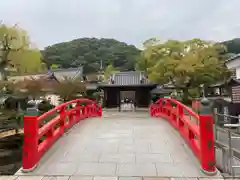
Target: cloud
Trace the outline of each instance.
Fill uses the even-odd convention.
[[[231,2],[224,0],[198,0],[200,1],[186,0],[96,0],[41,0],[23,0],[19,1],[13,0],[9,0],[1,3],[0,10],[0,15],[6,23],[13,24],[17,23],[28,31],[32,41],[42,48],[45,46],[60,42],[82,37],[99,37],[114,38],[138,46],[145,40],[152,37],[157,37],[161,39],[188,39],[196,37],[212,40],[220,41],[240,36],[240,25],[237,21],[238,13],[238,7],[240,7],[240,0],[231,0]]]

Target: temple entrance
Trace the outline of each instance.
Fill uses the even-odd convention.
[[[130,72],[120,72],[112,73],[109,78],[109,82],[107,83],[98,84],[98,88],[103,90],[104,91],[103,104],[104,108],[116,108],[120,111],[134,111],[141,108],[148,108],[148,107],[151,102],[151,90],[155,88],[156,88],[157,84],[150,83],[146,76],[144,72],[132,71],[128,71]]]
[[[135,96],[136,98],[135,91],[120,91],[120,110],[123,111],[135,111],[136,109],[136,103]]]
[[[103,103],[105,108],[116,108],[120,111],[134,111],[138,109],[139,108],[148,108],[149,105],[151,101],[151,96],[150,92],[152,89],[152,87],[145,87],[147,86],[139,87],[132,87],[134,86],[128,87],[123,87],[121,86],[117,87],[112,86],[108,86],[106,87],[101,87],[104,91]]]

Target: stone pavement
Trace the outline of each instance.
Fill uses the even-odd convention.
[[[201,178],[193,178],[175,177],[169,177],[171,178],[165,177],[102,177],[80,176],[0,176],[0,180],[224,180],[224,178],[209,178],[205,177]],[[225,180],[234,180],[234,178],[228,178]],[[235,179],[237,180],[237,178]]]
[[[132,112],[125,113],[115,112],[105,112],[102,118],[88,119],[82,121],[76,125],[67,133],[55,143],[51,149],[47,152],[41,160],[37,168],[32,173],[23,174],[20,169],[15,175],[54,176],[67,176],[61,179],[72,176],[70,179],[95,179],[110,179],[108,180],[116,179],[117,177],[128,180],[136,180],[140,177],[207,177],[200,172],[199,164],[191,152],[185,144],[183,140],[167,121],[160,118],[150,118],[146,112],[140,112],[136,113]],[[222,177],[219,174],[214,177]]]
[[[164,177],[166,178],[162,177],[100,177],[82,176],[0,176],[0,180],[224,180],[223,178],[193,178],[175,177],[170,178]],[[234,180],[232,179],[234,178],[229,178],[225,180]]]

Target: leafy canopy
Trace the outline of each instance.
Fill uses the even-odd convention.
[[[84,97],[86,94],[86,87],[85,83],[78,79],[73,81],[73,80],[68,78],[64,78],[64,80],[60,82],[55,84],[54,89],[55,94],[59,95],[60,97],[63,101],[67,101],[75,99],[80,97]]]
[[[31,73],[38,73],[46,71],[46,65],[42,62],[41,58],[41,54],[39,50],[35,49],[29,49],[27,50],[23,50],[13,53],[12,52],[9,56],[9,59],[13,60],[14,64],[14,66],[16,70],[15,74],[20,75]],[[14,74],[13,72],[12,74]]]
[[[113,67],[112,65],[108,65],[105,70],[104,75],[105,82],[106,81],[108,81],[110,74],[115,72],[119,72],[119,70],[118,69]]]
[[[112,39],[107,39],[101,38],[103,39],[91,38],[84,38],[80,39],[77,39],[69,42],[65,42],[57,44],[47,47],[42,51],[45,61],[49,64],[55,64],[62,68],[66,68],[83,66],[84,74],[94,73],[99,71],[102,63],[104,69],[109,65],[113,65],[113,67],[126,71],[135,69],[135,65],[136,59],[140,54],[140,50],[139,50],[134,46]]]
[[[240,38],[236,38],[228,41],[225,41],[220,44],[222,44],[226,46],[228,54],[229,53],[236,54],[240,53]]]
[[[0,24],[0,68],[1,78],[6,81],[7,77],[6,71],[8,71],[12,72],[12,70],[16,73],[17,70],[17,74],[22,74],[28,72],[37,72],[41,71],[46,68],[45,67],[42,63],[41,59],[41,55],[39,51],[35,49],[30,48],[30,41],[26,31],[22,29],[15,25],[15,26],[11,27],[7,26],[4,24]]]
[[[226,48],[222,45],[211,42],[198,39],[194,39],[186,41],[169,40],[169,41],[163,43],[155,39],[150,39],[143,44],[145,48],[142,54],[142,57],[139,61],[137,66],[140,70],[144,70],[149,74],[149,79],[155,82],[162,83],[167,83],[172,82],[178,89],[193,88],[198,87],[202,84],[209,84],[213,83],[217,80],[222,80],[227,77],[228,71],[224,65],[224,60],[221,54]]]

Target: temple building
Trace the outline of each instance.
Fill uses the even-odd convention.
[[[151,83],[144,72],[134,71],[131,71],[127,72],[119,72],[113,73],[111,74],[108,82],[104,83],[98,84],[98,88],[102,89],[104,92],[104,97],[103,104],[104,102],[104,107],[109,108],[115,108],[120,107],[121,102],[125,100],[123,99],[128,99],[134,103],[136,107],[148,107],[151,102],[151,89],[152,91],[155,87],[156,89],[157,84]]]

